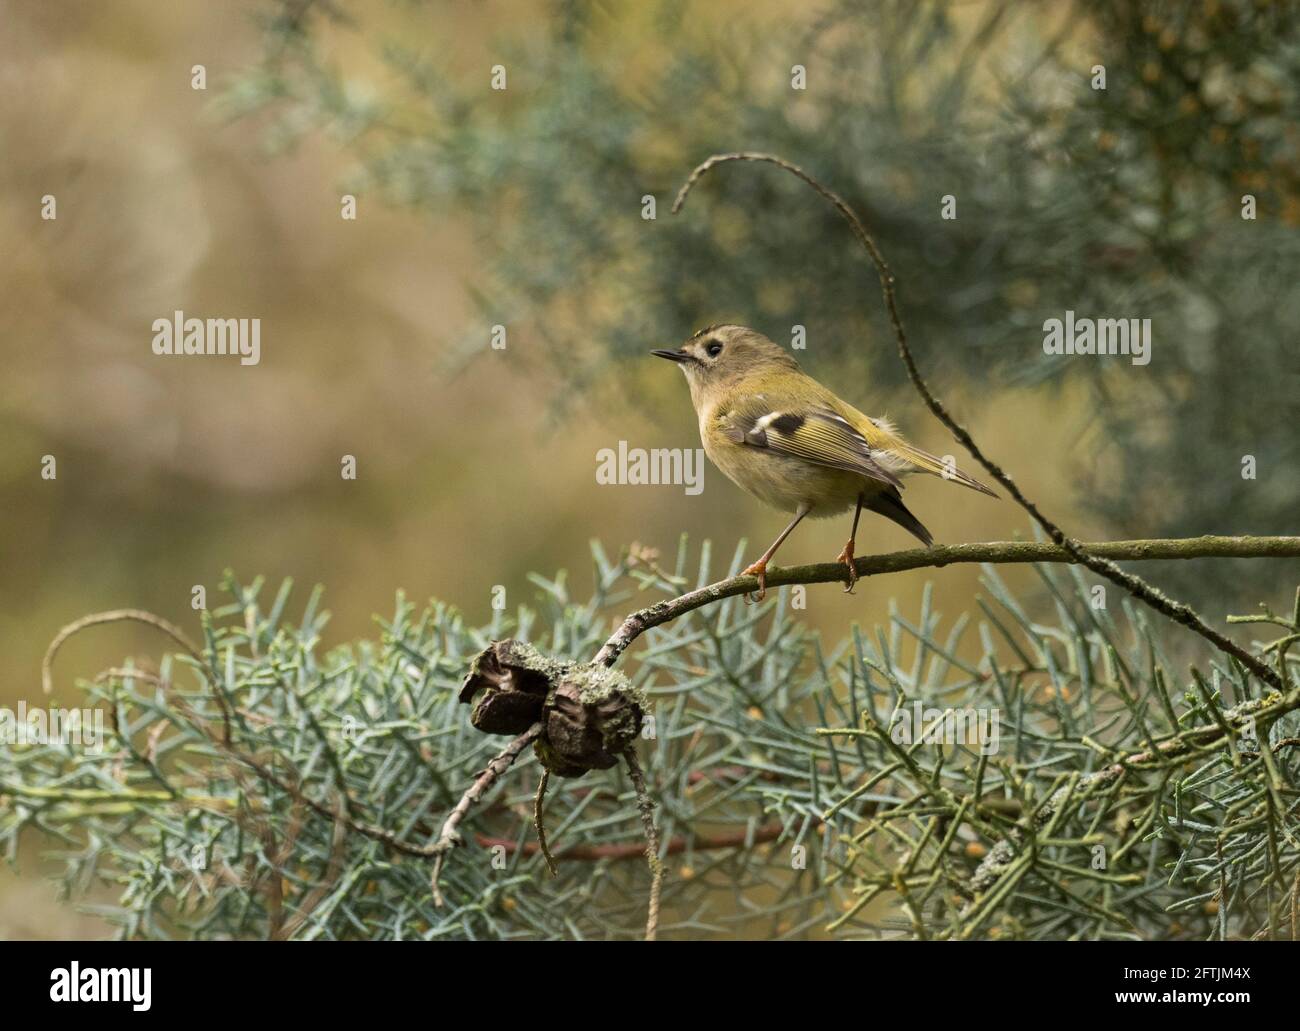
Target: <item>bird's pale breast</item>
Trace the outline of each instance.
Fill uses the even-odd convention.
[[[811,504],[810,518],[823,518],[840,514],[852,506],[860,494],[872,495],[885,486],[858,474],[816,464],[799,458],[737,444],[726,438],[716,423],[707,417],[701,419],[700,431],[705,452],[722,473],[743,489],[768,505],[792,513],[804,504]]]

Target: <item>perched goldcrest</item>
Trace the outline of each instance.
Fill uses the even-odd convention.
[[[759,578],[759,600],[766,591],[766,567],[783,541],[804,517],[827,518],[855,507],[851,534],[838,559],[848,565],[848,592],[858,578],[853,563],[858,520],[864,508],[896,522],[929,546],[933,537],[903,503],[900,494],[902,476],[915,472],[929,473],[996,497],[983,483],[906,442],[885,419],[867,417],[803,372],[790,354],[757,331],[736,325],[719,325],[700,330],[678,350],[655,350],[652,354],[678,363],[687,378],[705,453],[728,478],[758,499],[795,516],[766,552],[743,572]]]

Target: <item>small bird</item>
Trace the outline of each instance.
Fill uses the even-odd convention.
[[[933,536],[905,506],[900,495],[902,477],[915,471],[936,475],[997,498],[988,487],[935,456],[908,444],[885,418],[869,418],[803,372],[793,357],[761,333],[739,325],[716,325],[696,332],[679,350],[655,350],[650,353],[677,363],[685,374],[698,418],[702,443],[708,457],[729,479],[760,500],[794,516],[766,552],[743,572],[759,579],[758,601],[765,595],[767,566],[782,543],[805,516],[826,519],[855,507],[850,536],[837,560],[848,564],[847,592],[851,592],[858,578],[853,564],[858,520],[864,508],[898,523],[929,547]]]

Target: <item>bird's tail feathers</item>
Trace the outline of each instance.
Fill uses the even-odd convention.
[[[893,521],[907,530],[929,547],[933,542],[933,537],[924,525],[906,508],[896,488],[892,487],[864,500],[863,507]]]
[[[933,474],[996,498],[997,494],[977,479],[957,469],[955,464],[945,462],[941,459],[925,451],[908,444],[900,442],[888,448],[894,455],[913,466],[917,471]]]

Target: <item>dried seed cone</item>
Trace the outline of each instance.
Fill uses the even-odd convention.
[[[635,741],[641,729],[647,699],[623,674],[599,666],[581,665],[547,657],[526,643],[508,640],[493,643],[475,658],[460,691],[459,700],[473,705],[471,724],[484,733],[518,735],[540,719],[545,730],[534,746],[540,763],[557,776],[578,777],[590,770],[613,768],[622,752]]]
[[[580,776],[591,769],[606,769],[614,766],[622,752],[635,741],[641,729],[642,707],[632,690],[630,684],[621,675],[603,671],[608,678],[618,677],[623,683],[605,691],[581,678],[563,680],[548,699],[545,710],[545,734],[535,745],[535,751],[540,761],[556,775],[568,777]]]
[[[459,700],[465,704],[475,700],[470,722],[477,730],[491,734],[518,735],[541,718],[552,678],[563,669],[562,665],[548,659],[530,645],[512,639],[493,643],[475,658],[459,692]]]

